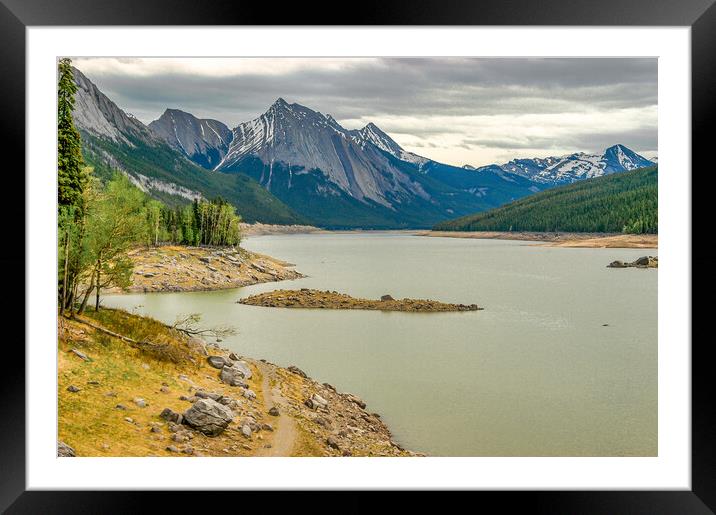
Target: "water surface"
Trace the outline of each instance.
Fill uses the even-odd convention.
[[[534,246],[531,242],[421,237],[395,233],[361,234],[268,235],[245,239],[244,247],[290,261],[308,278],[214,292],[158,293],[106,296],[102,304],[137,311],[170,323],[180,314],[200,312],[206,326],[230,324],[239,331],[221,344],[245,355],[268,360],[282,366],[297,365],[313,377],[359,395],[368,403],[368,409],[380,413],[400,443],[413,450],[441,456],[652,456],[657,454],[657,270],[609,269],[605,265],[616,259],[628,261],[657,251],[650,249],[583,249]],[[450,313],[414,313],[266,308],[236,304],[236,299],[265,290],[303,287],[334,290],[372,299],[385,295],[481,305],[485,311]]]

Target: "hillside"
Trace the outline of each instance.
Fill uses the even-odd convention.
[[[650,167],[586,180],[570,185],[557,187],[488,211],[437,224],[433,229],[439,231],[480,231],[603,232],[658,233],[658,167]]]

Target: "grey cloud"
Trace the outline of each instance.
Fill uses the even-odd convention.
[[[131,74],[132,58],[122,59],[128,72],[85,72],[91,79],[120,106],[147,123],[156,118],[168,107],[179,108],[201,117],[217,119],[232,127],[261,114],[279,96],[333,116],[340,121],[361,122],[379,118],[396,120],[381,128],[389,132],[400,131],[400,118],[440,116],[551,114],[599,112],[655,106],[657,102],[657,60],[649,58],[582,59],[468,58],[385,58],[338,70],[308,67],[280,74],[229,74],[218,77],[177,72],[142,75]],[[622,135],[656,150],[656,126],[632,135]],[[425,138],[451,130],[449,124],[446,128],[422,127],[412,130],[415,136]],[[596,134],[574,144],[589,143],[589,149],[603,136]],[[554,145],[564,148],[565,142],[545,142],[543,146]],[[504,148],[497,141],[492,143],[497,148]]]

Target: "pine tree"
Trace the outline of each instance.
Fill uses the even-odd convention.
[[[59,207],[78,207],[81,212],[82,195],[87,179],[83,169],[83,161],[81,150],[80,134],[74,125],[72,113],[74,106],[77,88],[72,71],[71,60],[67,58],[62,58],[59,63],[58,102],[58,201]]]

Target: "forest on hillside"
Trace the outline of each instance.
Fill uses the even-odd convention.
[[[658,233],[658,167],[650,167],[631,171],[612,174],[550,189],[491,210],[440,223],[434,226],[433,230],[446,231],[509,231],[638,233]]]

